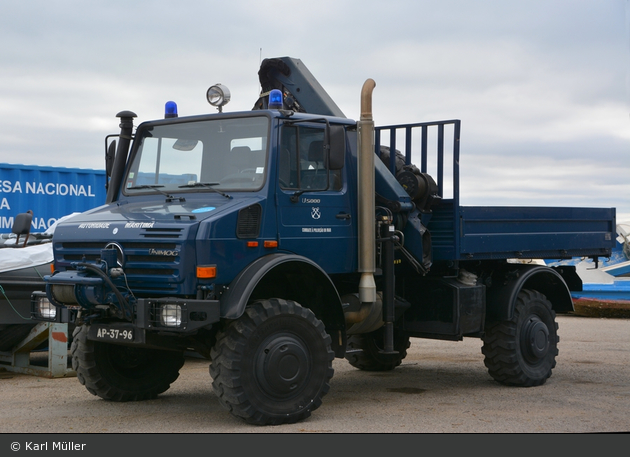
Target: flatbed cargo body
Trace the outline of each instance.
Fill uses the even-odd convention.
[[[434,260],[524,259],[562,259],[575,257],[608,256],[614,246],[615,222],[615,210],[608,208],[532,207],[503,207],[461,206],[455,210],[452,200],[442,202],[439,206],[435,207],[428,228],[432,235]]]

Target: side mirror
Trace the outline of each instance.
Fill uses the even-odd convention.
[[[344,127],[340,125],[331,125],[329,128],[329,138],[330,144],[328,166],[329,170],[341,170],[344,166],[346,147],[346,136]]]

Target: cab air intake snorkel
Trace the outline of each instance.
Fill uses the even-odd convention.
[[[106,203],[111,203],[120,190],[121,183],[123,180],[123,175],[133,131],[133,119],[138,116],[130,111],[123,111],[118,113],[116,117],[120,118],[120,125],[121,130],[119,138],[120,138],[114,162],[110,184],[108,188],[106,199]]]

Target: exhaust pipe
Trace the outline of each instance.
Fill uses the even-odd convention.
[[[375,192],[374,159],[375,152],[374,141],[374,124],[372,114],[372,93],[376,85],[375,80],[367,79],[364,84],[361,93],[361,116],[358,125],[358,217],[359,221],[358,232],[358,270],[361,274],[359,286],[359,299],[361,303],[375,303],[377,299],[376,294],[376,286],[374,278],[375,268]]]

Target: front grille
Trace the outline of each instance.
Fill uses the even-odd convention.
[[[145,268],[147,269],[138,268],[133,269],[133,274],[147,276],[147,275],[154,276],[171,276],[175,274],[178,270],[170,269],[153,269]]]
[[[175,290],[184,275],[181,259],[182,244],[170,241],[160,242],[152,239],[145,242],[136,241],[128,242],[117,241],[122,246],[125,257],[125,262],[124,266],[125,278],[119,278],[114,282],[121,286],[130,288],[136,293],[149,292],[157,290],[167,291]],[[72,268],[72,263],[83,262],[99,262],[101,251],[110,241],[94,242],[81,242],[63,242],[55,244],[55,256],[59,267]]]
[[[174,257],[155,255],[128,255],[127,258],[127,262],[133,263],[142,262],[148,262],[152,263],[156,262],[160,263],[163,262],[171,262]]]
[[[94,249],[99,250],[104,248],[105,244],[102,242],[63,242],[65,243],[60,243],[61,247],[69,249],[73,249],[94,250]]]

